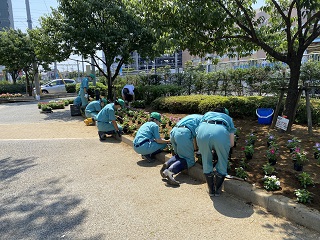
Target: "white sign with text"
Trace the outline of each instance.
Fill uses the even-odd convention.
[[[289,120],[280,116],[277,117],[276,125],[275,125],[276,127],[281,129],[285,131],[286,131],[289,123]]]

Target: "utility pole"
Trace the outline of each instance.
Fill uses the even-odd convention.
[[[36,59],[34,59],[33,64],[32,62],[34,74],[34,78],[36,93],[36,99],[39,100],[40,100],[40,85],[38,73],[38,67],[36,61]],[[31,29],[32,29],[32,23],[30,9],[29,0],[25,0],[27,16],[28,28]]]

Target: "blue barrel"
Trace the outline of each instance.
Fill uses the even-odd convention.
[[[272,117],[274,113],[274,110],[271,108],[259,108],[256,110],[256,114],[258,117],[258,122],[259,124],[270,125],[272,122]]]

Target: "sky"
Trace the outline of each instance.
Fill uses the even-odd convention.
[[[29,0],[32,24],[33,28],[40,25],[39,20],[40,16],[51,13],[51,8],[49,7],[57,8],[58,4],[56,0]],[[11,0],[12,4],[13,13],[14,21],[14,25],[15,29],[21,29],[24,33],[28,27],[27,19],[26,8],[25,0]]]
[[[29,0],[30,11],[32,24],[33,29],[40,26],[39,18],[47,14],[51,14],[51,8],[57,8],[58,4],[57,0]],[[19,29],[25,33],[28,28],[26,8],[25,0],[11,0],[12,4],[14,23],[14,28]],[[76,61],[68,60],[68,61],[57,63],[57,66],[60,71],[77,71],[78,69]],[[81,57],[77,56],[74,56],[71,58],[81,60]],[[81,64],[79,62],[79,71],[83,71]],[[53,69],[53,63],[51,67]]]
[[[51,8],[57,8],[58,4],[57,0],[29,0],[30,11],[31,15],[32,27],[34,28],[40,25],[39,19],[40,17],[51,13]],[[11,0],[12,4],[14,23],[14,28],[22,30],[22,32],[26,32],[27,28],[28,28],[26,8],[25,0]],[[76,61],[69,60],[58,64],[59,70],[77,71]],[[257,3],[253,6],[258,9],[264,2],[264,0],[257,0]],[[80,57],[75,56],[71,57],[76,59],[81,60]],[[82,70],[82,66],[80,65],[80,71]]]

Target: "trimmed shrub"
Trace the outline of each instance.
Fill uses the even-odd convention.
[[[149,104],[156,99],[160,97],[169,96],[174,96],[179,95],[181,91],[181,87],[174,85],[158,85],[156,86],[139,86],[135,87],[135,99],[144,100],[146,104]]]
[[[13,84],[9,83],[6,81],[1,82],[0,80],[0,94],[3,93],[12,93],[10,94],[18,93],[25,94],[26,92],[26,85],[24,84]]]
[[[181,113],[192,114],[197,113],[204,114],[205,112],[212,111],[217,107],[223,106],[227,108],[233,118],[247,118],[256,119],[256,108],[270,108],[275,109],[278,102],[278,97],[264,97],[260,96],[250,97],[227,97],[219,96],[197,95],[191,95],[189,96],[184,96],[162,97],[158,98],[152,102],[151,106],[156,110],[168,111],[174,113]],[[320,120],[320,100],[312,99],[311,103],[312,107],[312,120],[313,124],[318,124]],[[305,124],[307,123],[306,108],[304,101],[300,101],[296,117],[296,122]],[[280,115],[282,111],[284,103],[281,104],[280,111]]]
[[[66,87],[67,94],[68,93],[76,93],[76,84],[66,84],[65,88]]]

